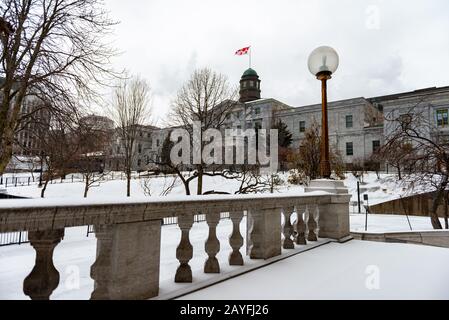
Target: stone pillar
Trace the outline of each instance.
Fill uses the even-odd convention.
[[[315,241],[319,240],[317,238],[316,231],[318,224],[316,220],[317,214],[316,215],[317,206],[313,205],[308,205],[307,208],[307,213],[308,217],[307,221],[307,228],[308,232],[307,239],[309,241]]]
[[[29,275],[24,279],[23,288],[24,293],[34,300],[49,300],[51,294],[58,286],[60,278],[59,273],[53,263],[53,253],[56,246],[61,240],[64,235],[64,229],[57,229],[55,230],[31,231],[27,234],[31,245],[36,252],[35,265]]]
[[[349,202],[351,197],[348,193],[348,189],[344,185],[343,181],[328,180],[323,179],[319,180],[312,180],[310,186],[305,189],[306,192],[321,191],[325,191],[331,194],[329,203],[322,203],[318,204],[319,216],[319,223],[318,221],[319,232],[318,236],[321,238],[328,238],[338,240],[342,240],[350,235],[349,210]]]
[[[304,220],[304,216],[306,209],[307,208],[303,205],[297,205],[296,208],[297,217],[296,224],[296,232],[295,243],[299,245],[305,245],[307,244],[306,237],[306,226]]]
[[[349,207],[349,202],[350,196],[343,196],[343,198],[337,197],[333,198],[333,202],[326,204],[322,204],[318,205],[319,211],[320,212],[319,219],[319,232],[318,236],[321,238],[327,238],[339,240],[342,240],[350,235]],[[345,202],[338,202],[343,200]]]
[[[251,259],[267,259],[281,254],[281,248],[282,244],[281,237],[281,213],[279,209],[264,209],[260,210],[252,210],[250,213],[252,219],[249,230],[249,255]]]
[[[243,265],[244,263],[243,258],[240,252],[240,248],[242,247],[244,242],[242,236],[240,232],[240,223],[243,217],[243,211],[235,211],[230,213],[230,218],[233,224],[233,229],[232,233],[229,237],[229,242],[231,247],[233,251],[229,254],[229,265]]]
[[[190,242],[189,237],[190,230],[193,224],[194,215],[189,214],[189,215],[178,216],[178,225],[181,230],[181,239],[176,251],[176,257],[180,263],[177,269],[175,277],[175,282],[180,283],[192,283],[192,271],[189,262],[193,256],[193,248]]]
[[[220,212],[214,212],[206,214],[206,219],[209,229],[209,234],[205,244],[205,250],[208,255],[207,259],[204,266],[204,273],[220,273],[220,268],[219,263],[216,256],[220,249],[220,243],[216,235],[216,228],[220,220]]]
[[[290,219],[294,209],[294,207],[285,207],[283,210],[284,222],[282,230],[284,237],[283,243],[282,244],[284,249],[294,249],[294,242],[292,241],[293,229]]]
[[[133,299],[146,299],[157,296],[159,291],[160,250],[161,232],[161,219],[152,221],[107,225],[95,225],[95,232],[97,239],[97,258],[91,269],[91,276],[95,283],[95,287],[90,299],[112,300]]]

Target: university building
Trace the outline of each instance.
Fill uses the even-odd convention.
[[[349,164],[369,158],[383,143],[392,130],[391,124],[385,118],[397,117],[410,111],[410,109],[417,106],[424,110],[429,122],[435,125],[435,132],[445,135],[449,135],[448,115],[449,103],[449,86],[440,88],[431,88],[391,95],[369,98],[360,97],[332,102],[328,102],[329,130],[330,147],[339,151],[345,163]],[[293,137],[292,148],[298,148],[307,128],[315,122],[321,125],[321,104],[293,107],[273,98],[261,98],[261,80],[256,71],[250,68],[244,72],[240,80],[239,100],[233,109],[226,117],[224,128],[246,129],[255,128],[270,129],[275,122],[280,120],[286,124]],[[142,126],[135,148],[134,170],[146,170],[152,167],[152,160],[156,160],[160,155],[163,142],[173,128],[160,128],[152,126]],[[106,161],[106,169],[119,170],[120,162],[120,143],[118,139],[110,152],[110,161]]]

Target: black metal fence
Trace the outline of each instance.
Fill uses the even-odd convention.
[[[177,217],[165,217],[167,218],[163,218],[162,226],[163,225],[175,225],[179,222],[177,222]],[[204,214],[198,214],[194,216],[194,222],[197,223],[206,221],[206,215]],[[90,234],[94,234],[95,233],[93,225],[89,225],[87,228],[86,237],[89,237]],[[220,213],[220,219],[229,219],[230,217],[229,213],[227,212],[222,212],[224,213]]]
[[[19,232],[0,233],[0,247],[3,246],[13,245],[18,244],[27,243],[29,242],[28,237],[28,232],[26,231],[21,231]]]
[[[35,185],[38,185],[40,180],[39,173],[35,173],[34,176],[0,176],[0,186],[7,188],[16,187]],[[91,179],[100,182],[110,181],[117,180],[124,180],[127,178],[123,172],[111,172],[107,174],[94,174]],[[64,177],[56,177],[50,180],[48,184],[72,183],[79,182],[84,182],[85,177],[81,174],[77,174],[69,174]],[[142,173],[132,173],[132,179],[139,179],[149,176]]]
[[[4,246],[13,245],[19,245],[25,243],[29,243],[28,236],[28,231],[19,231],[21,232],[0,233],[0,247]],[[168,217],[163,219],[163,225],[173,225],[177,224],[177,217]],[[206,214],[198,214],[194,216],[194,222],[197,223],[206,221]],[[86,236],[89,237],[89,235],[95,233],[93,225],[87,226]],[[228,212],[223,212],[225,213],[220,213],[220,219],[229,219],[230,217]]]
[[[163,225],[173,225],[178,223],[177,221],[177,217],[168,217],[163,219]],[[202,222],[206,221],[206,215],[204,214],[196,214],[198,215],[194,215],[194,222]],[[229,219],[230,217],[228,212],[222,212],[224,213],[220,213],[220,219]]]

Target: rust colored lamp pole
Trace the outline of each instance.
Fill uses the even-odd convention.
[[[321,136],[320,159],[320,171],[322,178],[329,179],[331,175],[329,144],[328,111],[327,113],[327,80],[331,79],[333,73],[337,70],[339,62],[339,57],[335,50],[327,46],[323,46],[314,50],[309,57],[308,64],[310,72],[317,77],[317,79],[321,81],[322,87],[322,115]]]

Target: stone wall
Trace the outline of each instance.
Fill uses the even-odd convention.
[[[403,198],[381,203],[379,204],[369,206],[370,213],[377,214],[395,214],[406,215],[404,214],[419,216],[428,216],[432,205],[432,193],[426,193]],[[440,205],[437,212],[440,217],[444,217],[444,206]]]
[[[378,242],[401,243],[418,244],[432,246],[449,248],[449,231],[443,230],[445,231],[432,231],[410,232],[386,233],[370,233],[352,232],[351,234],[354,239],[359,240],[374,241]]]

